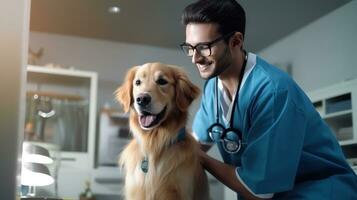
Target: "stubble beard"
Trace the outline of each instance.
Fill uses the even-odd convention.
[[[222,54],[218,59],[216,59],[218,60],[210,65],[215,65],[210,67],[213,69],[213,72],[205,79],[209,79],[220,75],[230,67],[232,62],[230,56],[230,51],[229,53],[228,48],[227,46],[225,50]]]

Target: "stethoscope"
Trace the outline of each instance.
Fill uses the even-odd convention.
[[[243,51],[245,55],[243,64],[241,69],[238,86],[233,102],[232,109],[230,110],[230,114],[229,127],[225,128],[219,121],[220,112],[219,114],[218,90],[218,77],[216,77],[215,84],[215,98],[216,118],[216,122],[209,127],[208,130],[209,135],[212,140],[216,142],[220,141],[223,145],[222,144],[223,148],[226,152],[231,154],[236,153],[241,149],[242,143],[242,133],[237,129],[233,128],[234,115],[234,111],[235,107],[238,102],[239,95],[239,91],[243,77],[247,62],[248,56],[245,50],[243,50]]]

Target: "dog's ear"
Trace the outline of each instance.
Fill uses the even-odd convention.
[[[133,81],[135,77],[136,72],[138,67],[131,67],[133,68],[129,69],[126,75],[125,79],[123,83],[115,92],[116,99],[123,107],[124,112],[128,112],[133,101],[133,96],[132,92],[133,86]]]
[[[175,72],[176,78],[176,84],[175,88],[176,92],[176,103],[180,111],[187,111],[188,108],[193,101],[194,100],[198,97],[200,93],[200,89],[190,81],[187,75],[183,70],[180,69]]]

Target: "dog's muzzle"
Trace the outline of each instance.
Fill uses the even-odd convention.
[[[151,101],[151,96],[147,94],[142,94],[137,97],[136,98],[136,103],[141,107],[145,107],[149,105]]]

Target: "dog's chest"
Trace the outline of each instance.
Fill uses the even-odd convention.
[[[167,152],[161,159],[154,160],[149,157],[142,157],[137,163],[135,169],[133,173],[129,173],[126,175],[130,176],[134,175],[136,180],[138,180],[138,184],[146,184],[154,182],[156,183],[160,182],[165,179],[169,179],[175,182],[174,178],[180,177],[176,175],[186,175],[187,173],[183,166],[187,164],[185,160],[180,159],[178,155],[174,155],[176,154]]]
[[[137,191],[141,191],[143,196],[154,196],[159,195],[163,193],[174,193],[172,194],[180,193],[184,193],[184,196],[193,196],[193,190],[192,183],[194,183],[193,177],[194,177],[193,171],[185,169],[180,166],[173,166],[172,163],[160,162],[154,163],[149,160],[147,172],[143,171],[140,163],[136,166],[134,173],[128,173],[127,175],[131,181],[127,186]]]

